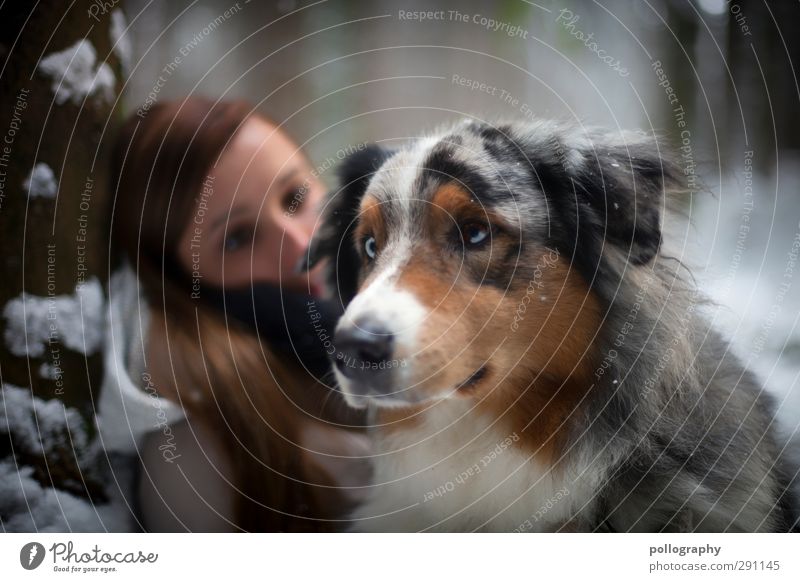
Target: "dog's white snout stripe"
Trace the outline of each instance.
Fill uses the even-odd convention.
[[[368,320],[378,325],[394,336],[395,346],[404,352],[411,353],[415,351],[418,332],[427,315],[427,310],[410,291],[397,288],[396,281],[400,272],[398,265],[393,265],[382,272],[360,293],[351,302],[337,326],[337,330],[347,326],[356,326]]]

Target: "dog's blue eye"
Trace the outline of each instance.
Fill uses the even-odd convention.
[[[367,255],[371,260],[375,258],[377,245],[374,237],[371,236],[365,239],[364,244],[365,251]]]
[[[474,246],[482,243],[489,237],[490,231],[489,227],[486,224],[474,222],[476,223],[469,223],[463,226],[461,230],[462,234],[462,238],[465,244]]]

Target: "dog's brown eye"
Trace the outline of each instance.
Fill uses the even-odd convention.
[[[489,238],[490,230],[489,226],[483,223],[477,222],[465,223],[461,228],[461,234],[464,244],[470,246],[476,246],[481,244]]]

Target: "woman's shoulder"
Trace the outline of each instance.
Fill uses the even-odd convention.
[[[139,448],[146,434],[164,424],[178,422],[184,415],[183,410],[172,402],[162,398],[145,365],[144,349],[148,343],[152,311],[143,295],[136,275],[128,265],[124,264],[111,278],[105,321],[104,376],[99,398],[97,424],[106,450],[132,454]]]
[[[187,419],[164,427],[160,431],[149,433],[144,440],[140,453],[141,464],[137,487],[139,511],[144,528],[149,531],[167,532],[180,531],[213,532],[236,531],[235,521],[235,484],[232,463],[222,443],[209,427],[201,423]]]

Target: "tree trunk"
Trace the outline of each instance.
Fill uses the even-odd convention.
[[[6,2],[0,9],[0,247],[0,305],[2,309],[0,348],[0,383],[32,390],[33,396],[45,400],[56,398],[80,412],[89,435],[94,430],[93,415],[102,379],[102,354],[105,302],[102,288],[108,268],[108,230],[109,198],[104,146],[113,123],[112,110],[122,76],[120,57],[112,48],[120,21],[112,17],[114,3],[80,0],[71,4],[52,0],[42,0],[33,7],[27,2]],[[43,484],[90,496],[95,488],[79,465],[80,450],[37,456],[18,444],[13,450],[17,460],[35,468],[34,476]],[[0,461],[14,445],[13,433],[10,439],[0,438]],[[0,399],[0,421],[4,411]]]

